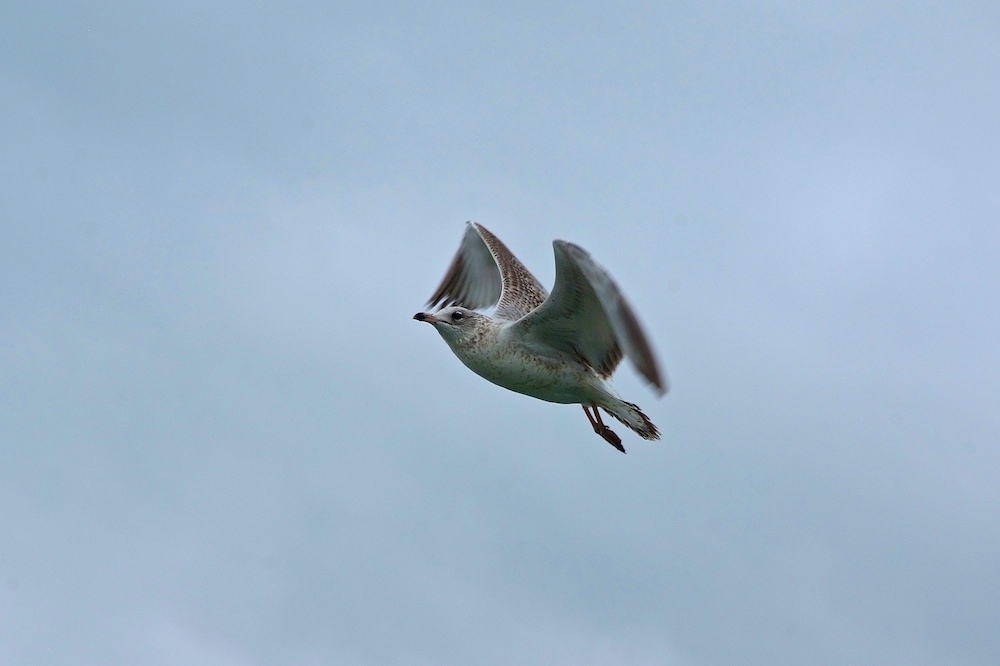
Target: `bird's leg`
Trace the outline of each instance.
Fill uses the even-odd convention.
[[[598,407],[594,406],[589,407],[593,410],[593,416],[586,405],[581,405],[595,432],[601,436],[610,444],[623,453],[625,453],[625,450],[621,443],[620,438],[608,427],[604,424],[599,412]]]

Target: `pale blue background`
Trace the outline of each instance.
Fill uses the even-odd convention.
[[[7,664],[665,664],[996,665],[1000,650],[1000,4],[821,2],[482,5],[186,2],[15,2],[0,8],[0,662]],[[630,454],[622,456],[592,433],[580,408],[546,404],[496,388],[465,370],[431,329],[411,320],[440,280],[469,218],[497,233],[546,284],[552,284],[552,238],[580,243],[613,273],[639,311],[669,373],[673,391],[659,402],[625,366],[615,385],[661,426],[663,442],[646,443],[619,428]]]

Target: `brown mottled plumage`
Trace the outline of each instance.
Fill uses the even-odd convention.
[[[556,278],[551,296],[497,237],[477,223],[469,223],[457,254],[428,305],[444,308],[435,313],[419,313],[413,318],[433,324],[458,357],[477,374],[505,388],[551,402],[581,404],[595,432],[624,453],[620,440],[602,421],[598,408],[603,409],[646,439],[659,439],[657,428],[636,405],[621,400],[606,382],[624,356],[629,356],[638,371],[662,396],[668,388],[639,322],[610,275],[581,248],[567,241],[555,240]],[[474,311],[495,305],[493,318]]]

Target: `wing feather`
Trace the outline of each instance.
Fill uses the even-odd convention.
[[[502,288],[502,281],[499,269],[495,260],[476,229],[469,223],[467,227],[459,247],[440,285],[428,301],[429,306],[439,308],[457,305],[471,309],[481,309],[491,307],[498,302]]]
[[[457,305],[471,309],[483,309],[496,305],[496,318],[515,321],[543,303],[548,294],[534,277],[498,238],[477,222],[469,222],[459,248],[443,280],[428,302],[431,307],[445,307]]]
[[[558,240],[553,243],[556,268],[555,284],[551,295],[541,306],[513,325],[526,342],[537,347],[554,347],[557,351],[576,357],[603,377],[610,376],[624,356],[628,356],[639,373],[662,395],[668,389],[654,354],[638,320],[621,291],[606,270],[594,261],[585,250],[569,242]]]

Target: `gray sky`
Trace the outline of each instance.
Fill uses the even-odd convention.
[[[800,3],[511,6],[500,12],[467,4],[371,4],[355,9],[296,3],[5,3],[0,11],[0,600],[0,661],[6,664],[678,664],[995,664],[1000,662],[1000,306],[1000,14],[995,3]],[[672,391],[660,402],[625,365],[615,387],[661,426],[663,442],[645,442],[619,428],[629,455],[621,456],[592,432],[580,408],[542,403],[492,386],[465,369],[430,328],[410,320],[441,279],[469,218],[485,223],[548,285],[554,237],[580,243],[612,272],[640,313],[671,379]]]

